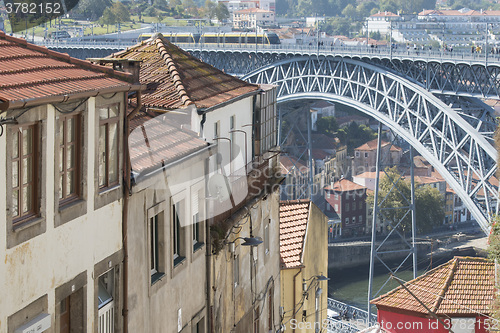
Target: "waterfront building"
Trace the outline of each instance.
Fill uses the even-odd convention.
[[[377,146],[377,139],[374,139],[354,149],[354,156],[352,163],[353,177],[364,172],[374,172],[376,168]],[[394,145],[388,141],[382,140],[381,145],[381,150],[380,165],[384,168],[394,166],[399,166],[404,151],[399,147]]]
[[[128,327],[130,332],[247,332],[252,326],[255,331],[275,331],[280,326],[279,307],[280,296],[279,279],[279,228],[278,153],[273,151],[276,145],[276,91],[274,87],[253,85],[226,74],[200,61],[167,41],[159,33],[151,39],[100,61],[118,63],[124,59],[141,60],[140,79],[147,87],[143,95],[143,107],[132,120],[130,145],[133,183],[128,208],[128,219],[131,223],[129,240],[130,254],[128,288],[129,314]]]
[[[342,225],[342,235],[347,237],[361,235],[365,233],[366,227],[366,187],[357,184],[342,177],[341,179],[324,188],[324,196],[327,203],[327,210],[333,210],[340,218]]]
[[[317,332],[316,328],[322,328],[323,323],[327,318],[327,297],[328,291],[326,278],[328,266],[327,218],[316,205],[309,200],[280,201],[280,243],[281,271],[281,286],[283,323],[287,331],[292,330],[296,332]],[[319,323],[315,328],[314,323]]]
[[[133,83],[133,76],[58,53],[0,32],[0,160],[0,173],[4,178],[0,185],[0,254],[2,261],[0,268],[0,332],[62,332],[95,333],[120,332],[123,326],[122,308],[123,300],[123,247],[122,220],[124,189],[123,178],[124,130],[128,100],[142,86]]]
[[[377,319],[382,328],[388,332],[393,333],[434,332],[468,332],[487,333],[492,325],[490,321],[491,305],[495,296],[495,263],[485,258],[456,257],[446,263],[429,271],[420,277],[404,283],[404,287],[400,286],[385,294],[374,299],[370,302],[378,307]],[[438,316],[439,320],[433,317],[429,312],[433,313]]]

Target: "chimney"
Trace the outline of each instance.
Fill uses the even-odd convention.
[[[139,84],[140,62],[142,61],[137,60],[118,58],[87,58],[87,60],[95,64],[104,66],[111,63],[113,70],[125,72],[132,74],[132,80],[134,84]]]

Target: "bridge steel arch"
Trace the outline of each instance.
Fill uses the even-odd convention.
[[[490,141],[453,109],[422,87],[383,68],[348,58],[334,57],[302,57],[283,60],[245,75],[243,79],[253,83],[277,85],[278,102],[307,98],[323,99],[343,103],[368,114],[389,127],[413,146],[443,177],[464,203],[485,233],[489,233],[491,216],[498,211],[498,182],[495,177],[497,153]]]

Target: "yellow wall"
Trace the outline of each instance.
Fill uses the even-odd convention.
[[[317,275],[322,275],[327,276],[328,264],[327,217],[313,204],[311,204],[307,229],[304,243],[302,268],[286,269],[281,271],[282,305],[285,313],[282,323],[286,325],[286,331],[291,333],[295,327],[295,332],[315,332],[314,328],[315,322],[322,327],[323,322],[326,318],[327,312],[327,285],[328,281],[319,281],[310,278]],[[315,303],[315,294],[318,287],[323,290],[319,297],[319,303],[318,320],[316,320]],[[306,282],[308,291],[307,297],[304,297],[302,287],[303,279],[311,279]],[[304,317],[304,309],[307,315]],[[294,298],[294,288],[295,290],[295,301]]]

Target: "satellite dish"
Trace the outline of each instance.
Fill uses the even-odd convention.
[[[215,174],[208,180],[208,187],[210,195],[211,196],[218,199],[220,203],[229,199],[231,191],[230,185],[227,177],[221,174]]]

